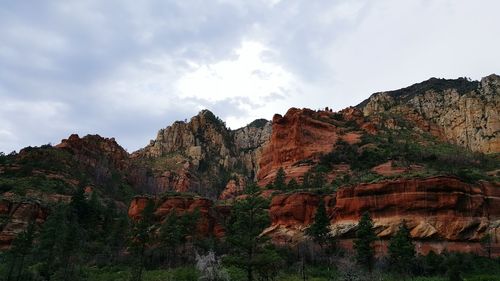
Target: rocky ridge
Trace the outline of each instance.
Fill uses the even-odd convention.
[[[493,74],[478,81],[470,81],[464,78],[453,80],[438,79],[434,78],[404,89],[373,94],[370,98],[358,105],[363,112],[365,116],[373,116],[379,114],[395,114],[413,122],[421,129],[441,138],[472,150],[485,153],[500,153],[500,117],[498,108],[500,108],[500,76]]]
[[[113,194],[122,194],[127,187],[131,193],[156,195],[156,216],[159,223],[172,210],[183,212],[201,209],[202,219],[198,229],[204,235],[223,236],[222,221],[231,209],[226,206],[220,207],[212,201],[217,198],[230,201],[238,198],[247,183],[256,179],[261,188],[272,182],[279,168],[284,168],[287,182],[294,177],[301,184],[306,173],[323,165],[323,156],[348,146],[340,146],[338,142],[353,145],[354,151],[362,155],[364,151],[377,152],[377,144],[366,142],[372,136],[378,136],[387,130],[400,131],[404,122],[413,124],[412,133],[418,135],[429,133],[444,141],[449,141],[475,151],[494,154],[499,152],[498,123],[499,76],[491,75],[478,82],[463,79],[451,80],[433,79],[401,90],[375,94],[360,105],[335,112],[329,110],[291,109],[283,116],[275,114],[273,121],[257,120],[242,128],[230,131],[218,117],[206,109],[187,122],[179,121],[159,131],[156,139],[143,149],[129,154],[113,140],[92,135],[81,138],[74,134],[53,148],[29,148],[12,157],[15,163],[0,164],[0,177],[5,178],[44,176],[44,180],[62,180],[64,192],[37,190],[37,180],[20,196],[38,198],[68,196],[81,181],[72,171],[83,171],[92,189],[123,204]],[[324,196],[318,196],[314,190],[306,190],[275,194],[271,189],[261,192],[271,199],[270,214],[273,224],[265,231],[278,243],[293,243],[304,238],[304,230],[311,224],[318,201],[324,200],[331,220],[331,232],[344,241],[351,239],[359,214],[369,210],[374,217],[379,237],[385,239],[392,235],[397,225],[404,218],[412,228],[412,235],[430,248],[454,243],[456,250],[466,250],[479,241],[487,232],[493,235],[495,244],[499,243],[500,211],[498,207],[498,171],[489,171],[490,181],[473,179],[468,181],[445,174],[435,177],[428,176],[425,165],[406,163],[407,159],[380,159],[384,160],[363,172],[359,182],[345,181]],[[19,190],[15,189],[2,191],[0,242],[6,248],[17,232],[24,230],[35,209],[37,222],[42,223],[47,212],[38,201],[15,200],[8,194]],[[341,176],[345,179],[354,176],[354,163],[342,162],[326,167],[326,183],[331,184]],[[133,218],[140,214],[147,196],[135,197],[129,207],[129,215]],[[44,166],[58,161],[61,156],[62,170],[31,168],[34,159]],[[170,195],[159,196],[167,191],[193,193],[206,197]],[[46,158],[46,151],[51,161],[39,161]]]
[[[259,119],[242,128],[230,131],[221,120],[208,110],[204,110],[187,122],[178,121],[157,133],[157,138],[144,148],[132,154],[132,158],[140,165],[150,168],[153,176],[147,181],[155,187],[154,191],[160,193],[166,191],[176,191],[180,192],[193,191],[206,196],[216,198],[225,186],[232,176],[238,176],[253,180],[259,168],[259,160],[263,146],[267,141],[271,131],[271,124],[267,120]]]

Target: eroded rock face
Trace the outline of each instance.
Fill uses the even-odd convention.
[[[273,197],[270,206],[270,216],[273,224],[288,227],[293,227],[297,228],[306,227],[312,223],[314,218],[315,213],[320,200],[322,200],[320,196],[307,192],[298,192],[300,193],[284,194],[280,194]]]
[[[376,132],[374,124],[364,119],[363,113],[357,108],[351,107],[338,112],[333,112],[327,109],[318,111],[307,109],[290,108],[284,116],[275,115],[272,124],[272,134],[270,139],[264,146],[260,160],[260,169],[257,175],[258,185],[265,186],[276,178],[276,173],[280,168],[284,169],[287,182],[293,178],[301,183],[305,173],[318,162],[321,155],[331,152],[339,138],[351,144],[360,142],[362,134],[372,134]],[[346,130],[349,122],[356,124],[357,130]]]
[[[403,179],[341,188],[337,193],[323,197],[315,194],[304,192],[278,195],[273,197],[270,209],[271,225],[265,232],[277,243],[295,243],[304,238],[304,231],[313,221],[318,202],[324,200],[331,223],[331,233],[341,240],[353,238],[360,216],[365,212],[369,212],[373,218],[377,235],[384,240],[395,234],[400,223],[405,220],[411,230],[412,238],[422,242],[424,250],[446,248],[446,243],[452,243],[457,247],[461,246],[464,251],[477,248],[480,240],[487,232],[492,235],[494,244],[500,242],[499,230],[500,210],[500,186],[484,182],[477,184],[467,184],[454,177],[434,177],[423,179]],[[433,241],[428,246],[425,241]]]
[[[250,171],[249,179],[255,180],[260,167],[260,160],[263,148],[270,138],[272,131],[272,123],[263,119],[258,119],[247,126],[233,131],[234,141],[237,156],[246,170]]]
[[[201,235],[206,237],[212,235],[219,237],[224,234],[224,229],[221,223],[224,217],[229,215],[229,209],[219,206],[215,207],[212,201],[206,198],[183,196],[168,196],[161,199],[152,199],[148,197],[137,197],[133,199],[129,207],[128,214],[132,219],[139,219],[144,209],[147,204],[148,200],[154,200],[155,206],[155,218],[157,222],[161,223],[170,213],[174,212],[179,215],[196,211],[199,213],[199,219],[197,225],[197,234]]]
[[[63,139],[60,144],[59,144],[54,147],[66,150],[75,156],[78,161],[94,168],[99,168],[108,173],[110,173],[109,169],[114,169],[125,170],[128,166],[129,155],[115,140],[114,138],[104,138],[98,135],[88,135],[82,138],[80,138],[77,134],[73,134],[67,139]]]
[[[257,175],[259,185],[264,186],[273,180],[276,175],[276,171],[280,168],[284,169],[288,179],[294,178],[298,179],[304,175],[311,167],[311,162],[300,163],[301,160],[307,159],[312,161],[322,153],[328,152],[332,150],[333,145],[337,139],[337,134],[335,125],[321,120],[321,118],[329,119],[331,112],[318,112],[308,109],[302,109],[292,108],[283,116],[276,114],[273,118],[273,131],[269,143],[264,147],[260,161],[260,169]]]
[[[428,239],[432,238],[453,241],[477,241],[491,228],[490,223],[500,217],[500,210],[496,206],[500,203],[499,188],[489,183],[467,184],[454,177],[434,177],[422,179],[394,180],[371,184],[363,184],[352,187],[341,188],[337,193],[335,207],[330,211],[334,225],[346,225],[358,221],[361,214],[366,211],[371,212],[379,237],[388,237],[392,235],[401,221],[405,219],[412,230],[412,236],[421,239]]]
[[[9,248],[12,242],[17,236],[20,233],[26,230],[30,222],[41,224],[47,217],[48,210],[35,202],[15,202],[4,199],[0,200],[0,216],[3,220],[0,226],[0,250],[5,250]]]
[[[232,131],[226,127],[224,123],[208,110],[204,110],[187,122],[178,121],[166,128],[159,131],[156,139],[143,149],[136,152],[132,156],[138,166],[151,168],[151,176],[144,173],[135,177],[144,185],[150,186],[150,190],[156,192],[171,191],[193,191],[205,196],[216,198],[227,183],[216,182],[223,173],[229,173],[246,171],[244,177],[253,180],[259,168],[259,158],[263,144],[269,139],[271,128],[270,122],[266,120],[257,120],[245,127]]]
[[[309,170],[313,161],[319,157],[322,153],[326,153],[331,151],[338,137],[335,125],[324,120],[330,120],[331,113],[326,111],[318,112],[307,109],[290,108],[284,117],[278,114],[273,117],[273,126],[271,138],[268,144],[264,147],[260,161],[260,169],[257,176],[259,185],[264,186],[275,179],[276,171],[280,168],[284,169],[288,179],[294,178],[299,179]],[[310,160],[303,163],[299,162],[305,159]]]
[[[364,102],[360,106],[367,117],[383,113],[396,113],[411,121],[422,130],[427,131],[443,139],[465,147],[471,150],[486,153],[500,153],[500,76],[493,74],[484,78],[480,82],[468,81],[463,79],[447,80],[432,79],[398,91],[377,93]]]
[[[241,176],[237,176],[236,179],[231,179],[228,183],[223,191],[219,197],[220,200],[224,200],[233,199],[242,194],[243,194],[244,188],[245,190],[246,183],[245,179]]]

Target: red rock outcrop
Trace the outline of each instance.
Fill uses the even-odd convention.
[[[340,188],[336,195],[336,203],[334,209],[330,211],[334,224],[345,230],[350,225],[357,221],[362,213],[366,211],[370,212],[376,223],[377,230],[379,237],[387,237],[393,234],[400,222],[404,219],[412,229],[412,236],[421,239],[442,239],[452,241],[478,241],[488,230],[493,222],[500,218],[500,208],[496,207],[500,202],[500,188],[489,183],[467,184],[454,177],[435,177],[423,179],[394,180],[371,184],[363,184],[352,187]]]
[[[302,227],[307,226],[313,222],[315,212],[321,198],[317,195],[307,192],[298,192],[300,193],[284,194],[280,194],[273,197],[271,202],[269,211],[272,223],[287,227]]]
[[[351,107],[335,113],[328,110],[322,111],[315,111],[308,109],[302,109],[292,108],[283,116],[277,114],[273,117],[271,138],[268,143],[264,146],[260,160],[260,169],[257,175],[258,185],[264,186],[273,181],[279,168],[283,168],[286,174],[286,182],[294,177],[297,181],[301,182],[303,176],[319,159],[321,155],[331,152],[335,144],[339,138],[351,144],[358,143],[363,133],[376,133],[375,126],[364,119],[362,112],[358,109]],[[346,131],[346,125],[349,121],[359,125],[358,131]]]
[[[9,248],[12,242],[17,236],[20,233],[27,229],[29,223],[33,221],[38,224],[43,223],[47,216],[48,210],[36,202],[15,202],[4,199],[0,200],[0,217],[5,219],[4,223],[0,224],[0,250],[4,250]]]
[[[73,134],[67,139],[63,139],[60,144],[56,145],[55,147],[69,151],[81,162],[95,168],[103,164],[99,161],[105,161],[109,164],[118,169],[123,170],[128,167],[128,160],[129,156],[127,152],[116,142],[114,138],[104,138],[98,135],[88,135],[82,138],[80,138],[77,134]]]
[[[149,199],[155,201],[155,219],[161,223],[171,212],[175,212],[180,215],[197,211],[199,212],[199,219],[197,225],[197,234],[204,236],[215,235],[213,236],[220,237],[225,232],[220,222],[222,221],[221,217],[227,216],[229,209],[221,207],[214,207],[213,202],[207,198],[184,196],[167,196],[161,199],[154,199],[147,197],[137,197],[133,199],[129,207],[128,214],[132,219],[139,219]]]
[[[302,109],[292,108],[283,116],[277,114],[273,118],[273,123],[272,134],[269,143],[264,147],[260,163],[260,169],[257,175],[259,185],[264,186],[274,179],[276,171],[281,167],[286,171],[287,179],[294,178],[300,178],[311,167],[311,163],[299,163],[299,161],[306,159],[316,160],[323,153],[330,152],[338,137],[336,130],[336,126],[324,120],[329,120],[332,113],[324,111],[318,112],[308,109]]]
[[[479,241],[485,234],[490,233],[496,246],[500,249],[500,190],[500,186],[484,182],[476,184],[465,183],[454,177],[433,177],[422,179],[401,179],[341,188],[337,193],[324,197],[325,203],[331,222],[331,233],[340,238],[349,240],[352,236],[362,213],[369,212],[373,218],[377,235],[384,240],[395,234],[400,223],[405,220],[410,228],[412,236],[419,241],[424,252],[432,249],[438,251],[450,243],[454,245],[454,250],[475,251],[480,248]],[[321,196],[301,191],[300,193],[282,194],[273,197],[270,209],[272,224],[265,232],[278,243],[293,243],[303,239],[303,231],[313,220],[316,208]]]
[[[219,197],[220,200],[224,200],[233,199],[242,194],[244,189],[245,189],[246,184],[245,179],[241,176],[239,176],[235,179],[231,179],[227,184],[225,188]]]

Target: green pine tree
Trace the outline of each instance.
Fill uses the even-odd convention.
[[[70,204],[69,204],[71,212],[75,214],[77,218],[79,223],[84,224],[88,221],[89,217],[89,206],[86,200],[85,195],[85,189],[83,185],[84,184],[80,184],[77,189],[76,191],[72,196]]]
[[[321,199],[318,206],[315,214],[314,221],[311,225],[306,231],[306,234],[310,236],[322,247],[332,241],[332,237],[329,230],[330,222],[328,217],[323,199]]]
[[[311,184],[313,188],[322,188],[326,185],[327,181],[326,182],[326,177],[325,173],[321,172],[318,172],[313,175],[312,182]]]
[[[236,201],[233,207],[232,212],[227,228],[227,235],[226,240],[230,246],[230,253],[224,259],[224,263],[229,266],[234,266],[240,268],[246,272],[248,281],[253,281],[256,273],[264,266],[268,265],[273,262],[277,262],[276,259],[269,260],[270,255],[262,255],[269,249],[264,246],[268,245],[269,238],[265,236],[261,236],[262,231],[270,224],[269,216],[266,210],[268,207],[268,202],[254,193],[244,199]]]
[[[286,188],[286,181],[285,183],[286,175],[284,170],[281,166],[277,171],[276,176],[273,185],[274,185],[274,189],[281,190],[285,190]]]
[[[126,215],[122,215],[121,217],[115,218],[110,229],[109,230],[108,235],[106,239],[106,244],[109,249],[109,263],[113,264],[118,256],[120,255],[121,251],[125,248],[126,244],[126,239],[129,234],[129,223],[128,219]]]
[[[360,219],[356,233],[356,239],[354,242],[354,248],[356,251],[356,259],[357,263],[364,267],[371,273],[373,269],[375,253],[373,243],[376,239],[376,235],[373,228],[373,222],[368,212],[365,212]]]
[[[138,281],[142,280],[142,275],[143,271],[146,261],[145,257],[146,251],[148,245],[153,239],[154,233],[153,229],[154,219],[154,213],[155,205],[153,200],[149,199],[143,211],[139,220],[133,223],[133,226],[131,230],[131,241],[130,250],[131,254],[135,261],[134,262],[132,270],[131,281]]]
[[[288,183],[287,189],[290,190],[296,190],[300,188],[300,186],[295,178],[292,178]]]
[[[37,244],[35,258],[40,265],[38,274],[42,276],[45,280],[49,280],[52,273],[55,272],[61,263],[62,255],[62,241],[61,237],[64,237],[66,225],[66,206],[60,204],[55,206],[45,222],[40,232],[38,246]]]
[[[388,248],[390,265],[393,270],[398,273],[404,276],[408,275],[411,271],[411,268],[414,263],[415,257],[415,246],[412,241],[409,228],[407,226],[404,220],[399,227],[397,232],[391,239]]]
[[[9,267],[7,275],[7,281],[14,280],[23,280],[22,278],[25,268],[26,264],[26,260],[31,253],[32,253],[33,243],[35,232],[35,222],[31,221],[28,226],[27,229],[20,233],[13,242],[11,248],[8,252],[8,256],[7,263]]]
[[[313,177],[312,178],[312,173],[309,171],[303,175],[302,188],[304,189],[308,189],[312,187]]]
[[[461,262],[459,258],[456,254],[452,254],[447,258],[446,263],[448,280],[451,281],[463,281],[463,279],[461,276],[461,266],[462,268]]]
[[[159,236],[159,245],[158,250],[164,254],[159,256],[161,259],[166,258],[171,266],[173,260],[179,260],[179,257],[175,255],[175,250],[180,246],[184,245],[187,241],[187,237],[190,236],[194,237],[193,233],[195,233],[196,227],[199,217],[199,210],[193,211],[195,212],[178,215],[176,211],[174,210],[170,212],[162,223]]]
[[[259,192],[260,190],[259,186],[254,182],[252,181],[247,184],[244,189],[244,194],[254,194]]]

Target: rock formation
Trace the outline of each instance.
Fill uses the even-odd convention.
[[[8,248],[17,235],[28,228],[28,224],[32,222],[33,223],[41,224],[45,219],[48,212],[47,208],[43,207],[38,202],[16,202],[4,199],[0,200],[0,217],[2,220],[0,224],[0,250],[4,250]]]
[[[379,114],[395,114],[411,121],[422,130],[430,132],[439,137],[465,147],[471,150],[486,153],[500,153],[500,76],[493,74],[484,78],[480,82],[467,80],[463,78],[455,80],[449,80],[433,78],[427,81],[399,90],[374,94],[369,99],[358,105],[367,117]]]
[[[352,240],[357,221],[363,212],[369,211],[374,219],[377,235],[384,241],[393,234],[401,220],[407,220],[412,236],[419,241],[423,251],[431,249],[479,250],[479,240],[489,232],[498,246],[500,235],[500,187],[498,183],[498,170],[480,170],[483,181],[473,177],[455,177],[428,167],[426,163],[414,162],[400,154],[378,153],[380,143],[374,143],[375,137],[387,138],[384,144],[402,142],[427,132],[437,137],[439,142],[447,141],[474,151],[489,153],[470,165],[479,164],[483,158],[494,164],[498,162],[500,121],[499,108],[500,76],[491,75],[479,81],[432,79],[401,90],[377,93],[356,107],[351,107],[338,112],[291,108],[284,116],[275,115],[272,122],[259,119],[240,129],[231,130],[210,111],[204,110],[186,122],[178,121],[159,131],[156,139],[139,151],[129,154],[113,140],[94,135],[83,137],[72,135],[53,148],[26,148],[5,163],[0,162],[0,177],[18,178],[29,183],[21,188],[10,183],[3,185],[0,200],[0,248],[8,246],[17,233],[21,232],[34,217],[38,224],[43,222],[49,210],[44,207],[53,197],[65,201],[79,184],[81,174],[87,178],[91,190],[122,205],[129,195],[149,194],[135,197],[129,206],[128,215],[137,220],[148,198],[155,198],[156,218],[159,224],[173,209],[180,214],[198,209],[201,213],[197,231],[203,235],[223,236],[223,222],[230,212],[230,206],[215,204],[216,199],[231,201],[245,198],[241,194],[245,185],[254,180],[262,187],[273,181],[279,168],[284,168],[287,182],[294,177],[300,184],[305,174],[316,168],[322,168],[327,183],[307,190],[277,194],[272,190],[262,190],[262,196],[271,199],[269,213],[273,224],[264,232],[278,243],[294,243],[304,238],[304,230],[312,223],[318,202],[324,200],[331,222],[331,232],[344,242]],[[412,135],[403,140],[392,140],[382,134],[402,131],[401,120],[411,124]],[[353,162],[366,151],[365,158],[375,163],[368,167]],[[58,182],[45,189],[34,184],[45,180]],[[336,157],[330,164],[321,162],[327,153]],[[165,191],[183,193],[174,195]],[[47,155],[52,158],[42,162]]]
[[[189,196],[169,196],[159,199],[154,199],[142,196],[143,197],[135,197],[132,201],[129,207],[128,214],[132,219],[139,219],[149,199],[155,201],[155,220],[160,223],[167,217],[167,215],[175,211],[176,214],[180,215],[197,211],[199,214],[197,225],[197,234],[206,237],[212,235],[216,237],[221,237],[224,233],[224,229],[222,225],[224,218],[228,216],[229,209],[224,206],[215,206],[211,200],[204,198]]]
[[[153,175],[147,179],[142,178],[142,183],[151,185],[150,191],[159,193],[165,191],[193,191],[215,199],[226,185],[229,179],[224,175],[237,174],[248,179],[253,180],[259,168],[259,160],[262,146],[269,138],[271,126],[267,120],[259,119],[242,128],[233,131],[229,130],[221,120],[208,110],[204,110],[187,122],[178,121],[166,128],[159,131],[156,139],[143,149],[134,153],[132,157],[137,165],[149,167]]]
[[[277,195],[272,200],[270,208],[271,225],[265,232],[278,243],[295,243],[303,239],[305,229],[312,223],[319,200],[324,200],[331,223],[331,233],[340,240],[347,240],[353,238],[361,214],[368,211],[373,218],[377,235],[382,239],[388,239],[396,232],[400,223],[405,220],[410,228],[412,237],[419,241],[434,241],[423,245],[426,251],[432,249],[439,251],[444,249],[442,244],[435,242],[439,241],[448,243],[455,242],[453,250],[467,251],[471,244],[477,245],[486,232],[491,234],[494,244],[500,247],[500,185],[484,182],[474,184],[467,184],[456,178],[443,176],[421,179],[402,179],[369,184],[363,184],[339,189],[336,193],[322,197],[308,192]]]
[[[318,162],[320,156],[331,151],[339,138],[351,143],[359,142],[360,131],[346,131],[345,124],[349,121],[362,124],[363,117],[361,112],[354,108],[349,108],[338,113],[333,113],[328,110],[320,111],[315,111],[308,109],[304,109],[290,108],[284,116],[277,114],[273,117],[272,128],[272,134],[268,143],[264,146],[260,163],[260,167],[257,177],[258,182],[260,186],[264,186],[275,179],[276,172],[279,168],[283,168],[286,174],[287,180],[294,178],[300,182],[303,176],[314,164]]]

